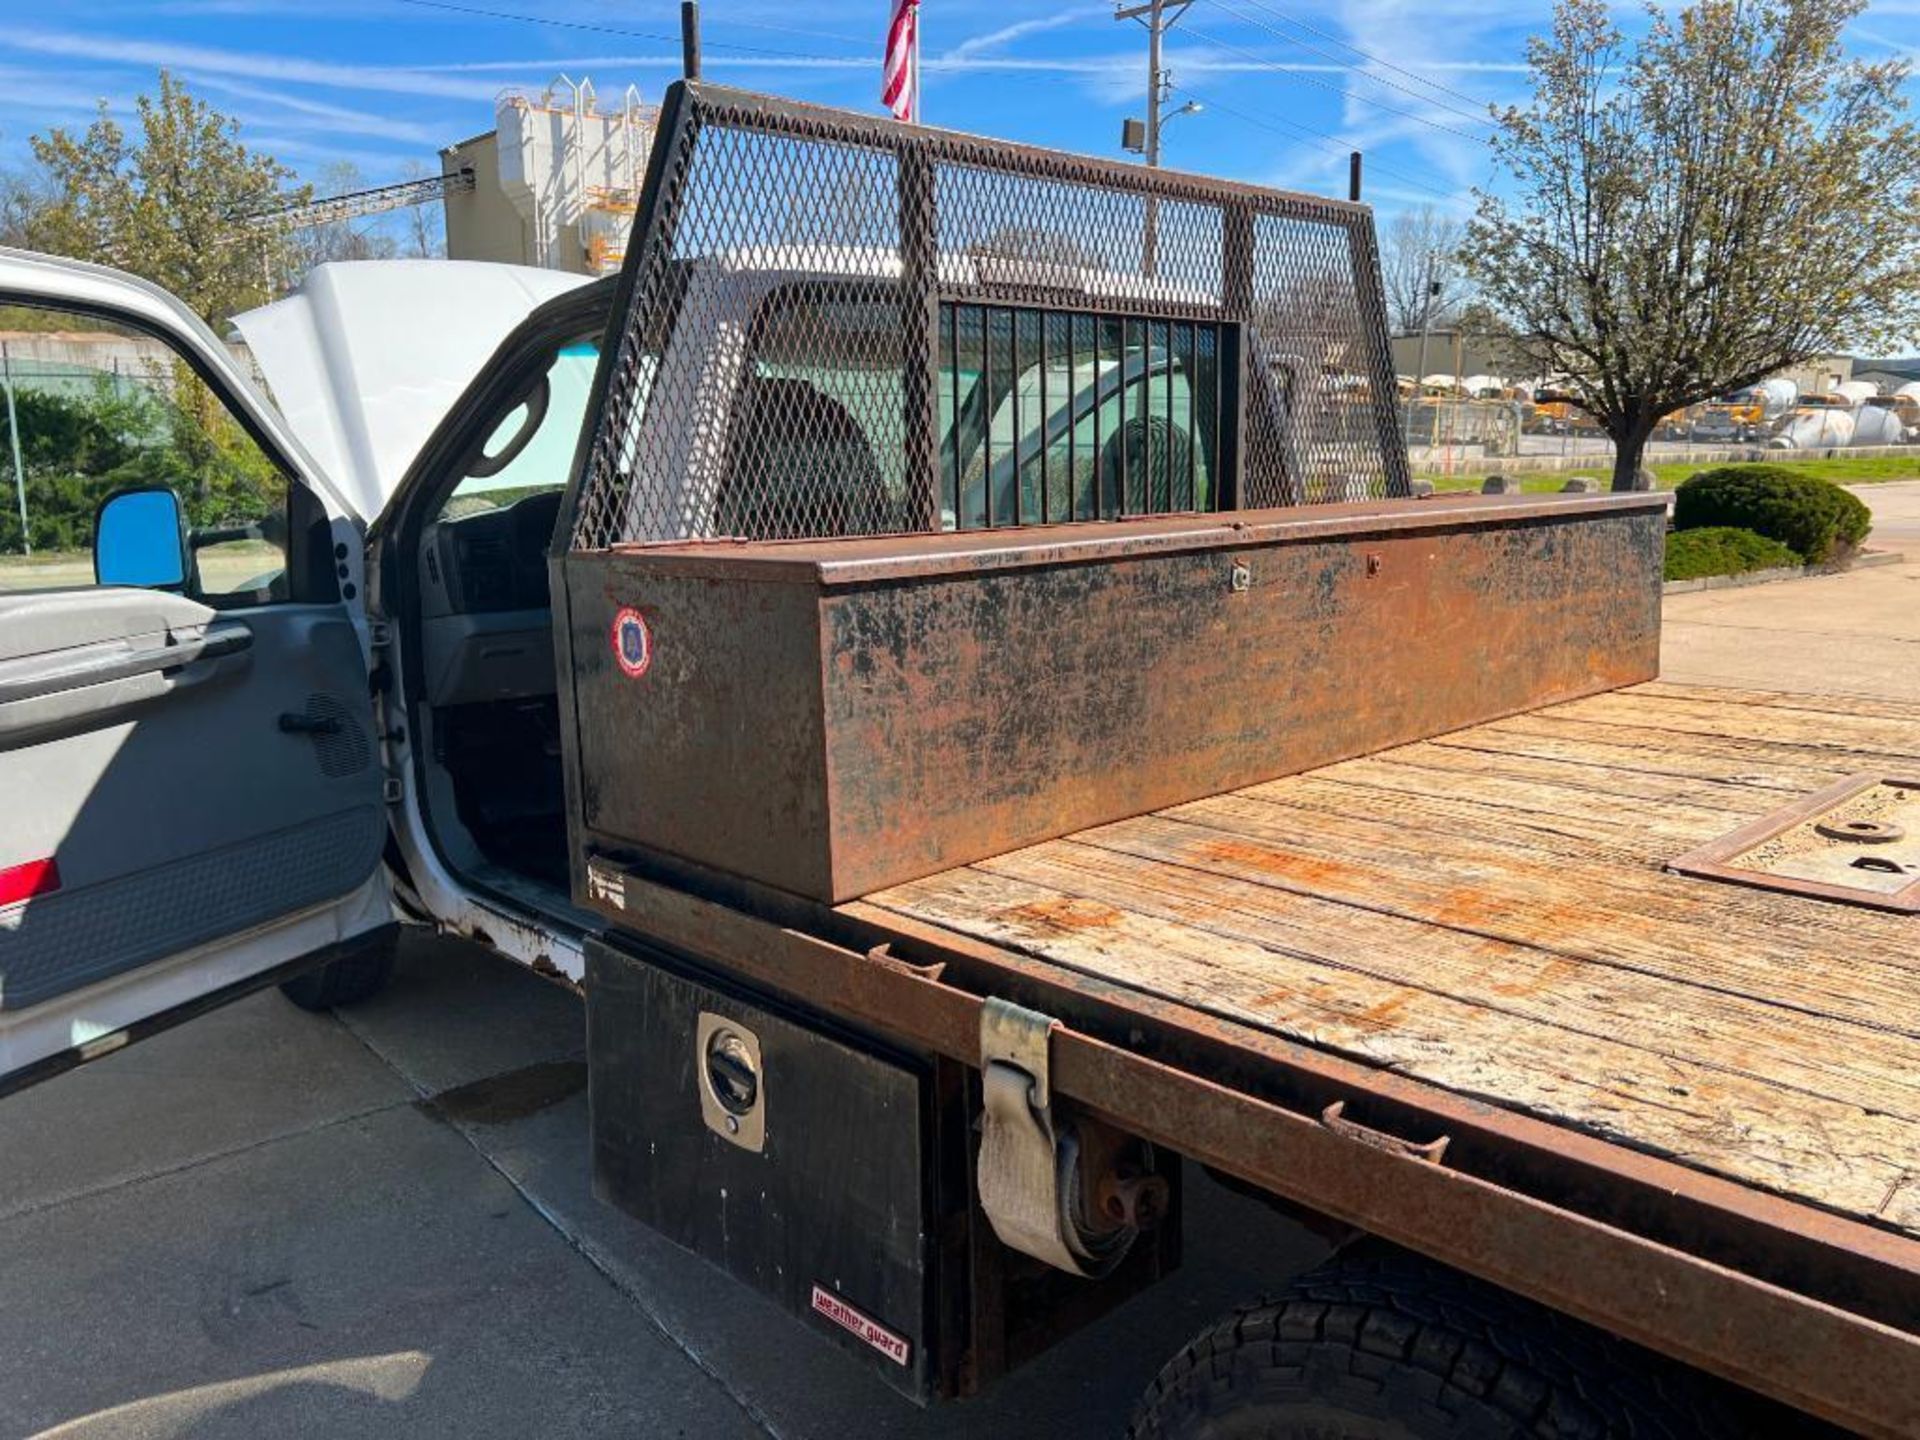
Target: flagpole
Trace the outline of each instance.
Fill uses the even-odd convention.
[[[921,123],[921,95],[919,5],[916,0],[913,11],[912,38],[910,61],[911,83],[909,121],[914,124]]]

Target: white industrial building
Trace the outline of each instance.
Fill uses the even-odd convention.
[[[441,150],[442,173],[472,171],[472,187],[448,191],[444,203],[448,259],[500,261],[594,275],[617,271],[636,208],[658,112],[642,102],[636,88],[627,87],[616,106],[602,106],[590,81],[561,77],[542,92],[507,91],[496,104],[496,128]]]

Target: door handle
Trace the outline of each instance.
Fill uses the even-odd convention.
[[[278,729],[284,733],[320,736],[338,735],[342,730],[342,724],[338,716],[318,716],[300,712],[282,712],[278,717]]]
[[[57,663],[0,682],[0,705],[118,681],[157,671],[175,670],[247,651],[254,640],[251,629],[238,621],[208,626],[205,630],[172,644],[133,651],[114,651],[61,665]]]

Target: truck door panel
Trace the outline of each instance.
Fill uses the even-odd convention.
[[[77,262],[0,248],[0,304],[38,312],[36,326],[100,337],[141,363],[60,386],[17,369],[4,379],[16,486],[0,570],[0,1095],[278,978],[304,959],[339,954],[393,923],[381,869],[387,814],[359,603],[361,523],[209,328],[181,302],[138,278]]]
[[[365,665],[354,629],[339,605],[278,604],[218,613],[180,595],[105,588],[0,598],[0,794],[7,797],[8,820],[0,829],[0,873],[25,893],[0,896],[0,1013],[17,1011],[85,985],[346,894],[362,883],[378,862],[384,831],[380,773],[368,724]]]

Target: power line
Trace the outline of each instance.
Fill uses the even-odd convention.
[[[1347,155],[1355,146],[1337,136],[1276,117],[1263,118],[1195,91],[1189,86],[1176,83],[1172,88],[1201,102],[1211,109],[1217,109],[1256,127],[1278,134],[1287,134],[1290,130],[1297,138],[1304,138],[1336,154]],[[1415,176],[1369,160],[1368,172],[1396,179],[1450,201],[1456,198],[1455,192],[1443,189]]]
[[[1300,82],[1313,85],[1346,98],[1350,98],[1477,144],[1486,144],[1485,137],[1476,135],[1366,95],[1353,92],[1300,71],[1276,71],[1272,73]],[[1189,34],[1249,59],[1271,64],[1271,58],[1262,56],[1199,30],[1190,23],[1185,27]]]
[[[1222,11],[1291,45],[1295,45],[1338,65],[1360,78],[1407,95],[1422,103],[1475,124],[1486,125],[1492,123],[1488,115],[1465,110],[1386,77],[1369,73],[1336,54],[1289,35],[1258,19],[1223,4]]]
[[[654,41],[678,46],[682,37],[589,22],[564,20],[546,16],[502,11],[455,3],[450,0],[393,0],[393,3],[481,18],[507,21]],[[859,57],[814,54],[727,42],[707,41],[705,47],[738,51],[748,54],[799,60],[853,60]]]
[[[832,40],[858,45],[870,45],[872,37],[859,37],[837,32],[829,32],[768,22],[743,20],[729,17],[722,22],[729,26],[800,35],[811,38]]]
[[[1488,102],[1428,78],[1421,74],[1359,47],[1340,37],[1280,11],[1258,0],[1239,0],[1243,3],[1360,56],[1372,63],[1382,66],[1480,109],[1486,109]]]

